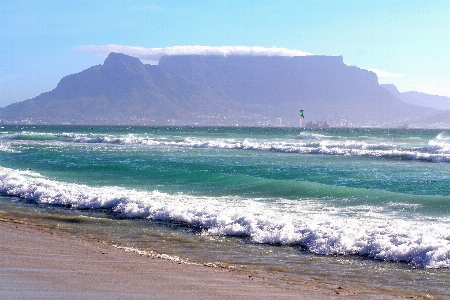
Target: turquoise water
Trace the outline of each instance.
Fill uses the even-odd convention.
[[[121,245],[146,248],[159,243],[159,250],[182,256],[196,251],[185,251],[184,245],[197,245],[196,260],[219,261],[229,264],[281,270],[287,276],[295,276],[292,265],[315,261],[309,268],[338,272],[351,265],[349,275],[361,272],[413,272],[414,280],[422,280],[427,274],[438,290],[449,283],[450,249],[450,134],[442,130],[335,129],[311,130],[296,128],[150,127],[3,126],[0,130],[0,192],[3,209],[34,216],[36,220],[53,219],[87,225],[82,229]],[[161,240],[170,240],[169,236],[175,239],[166,245]],[[375,284],[386,279],[380,275]],[[263,253],[265,259],[254,259]],[[364,267],[356,272],[355,265]],[[231,248],[239,250],[231,255]]]

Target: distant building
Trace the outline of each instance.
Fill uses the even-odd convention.
[[[305,127],[308,128],[329,128],[330,126],[327,122],[327,121],[320,122],[318,121],[314,123],[312,121],[308,121],[310,122],[307,122]]]

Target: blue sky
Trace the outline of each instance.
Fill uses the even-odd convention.
[[[61,78],[67,75],[80,72],[88,67],[102,63],[108,51],[120,49],[129,54],[153,52],[152,48],[164,48],[157,51],[163,54],[170,49],[183,51],[183,47],[167,48],[177,46],[202,46],[205,48],[191,47],[191,50],[228,46],[260,47],[310,53],[316,55],[342,55],[346,64],[373,70],[379,75],[379,83],[394,83],[401,92],[414,90],[437,95],[450,96],[450,0],[391,0],[263,1],[206,1],[194,0],[186,1],[80,0],[12,0],[1,0],[0,5],[0,107],[31,98],[55,88]]]

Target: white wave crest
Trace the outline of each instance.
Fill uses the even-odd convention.
[[[309,132],[302,132],[297,137],[280,139],[250,138],[241,138],[193,137],[141,135],[136,134],[119,135],[72,133],[53,134],[55,138],[68,142],[84,144],[106,144],[139,145],[153,147],[205,148],[268,151],[287,153],[313,154],[394,158],[435,162],[450,162],[450,136],[443,132],[427,143],[394,142],[387,139],[356,137],[352,138],[326,135]],[[7,143],[18,140],[24,133],[17,135],[6,135],[0,138],[0,151],[17,151],[21,149],[9,147]],[[38,133],[43,137],[51,141],[49,134]],[[33,133],[27,132],[26,135],[33,137]]]
[[[450,137],[446,132],[442,132],[434,139],[428,142],[428,151],[434,153],[450,156]]]
[[[358,255],[380,260],[408,262],[416,267],[437,268],[450,267],[450,218],[437,218],[433,220],[418,220],[399,218],[390,209],[388,214],[386,208],[370,206],[347,208],[351,213],[345,209],[331,206],[330,201],[323,203],[318,200],[275,200],[232,197],[202,197],[183,194],[169,194],[156,191],[140,191],[114,187],[97,187],[53,181],[29,171],[24,172],[0,167],[0,194],[13,196],[38,203],[45,203],[83,209],[109,209],[123,217],[182,222],[202,229],[203,234],[248,237],[256,243],[291,245],[301,245],[314,253],[324,255]]]

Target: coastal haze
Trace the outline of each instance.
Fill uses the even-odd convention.
[[[32,99],[10,105],[0,110],[0,118],[4,124],[21,124],[176,125],[259,126],[304,126],[311,122],[323,122],[336,127],[397,127],[406,124],[413,127],[434,127],[441,128],[450,126],[449,112],[450,98],[413,93],[401,93],[392,85],[380,85],[376,74],[370,71],[345,64],[342,57],[308,55],[304,56],[184,55],[162,56],[157,65],[144,64],[136,57],[114,52],[108,55],[103,64],[91,67],[79,73],[64,77],[54,90],[42,94]],[[299,109],[305,110],[305,118],[300,118]]]

